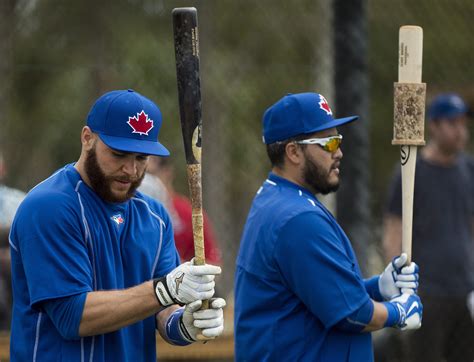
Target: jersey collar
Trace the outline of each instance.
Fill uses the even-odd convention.
[[[271,172],[270,172],[268,176],[268,180],[278,185],[282,185],[282,186],[291,188],[298,191],[301,195],[301,193],[312,198],[312,199],[317,200],[316,196],[310,191],[308,189],[301,186],[287,179],[277,175],[275,173]]]
[[[79,182],[80,180],[83,186],[91,196],[99,200],[104,205],[109,209],[115,212],[121,212],[125,211],[129,204],[130,200],[120,203],[116,203],[108,202],[100,198],[90,186],[86,184],[79,173],[75,167],[74,168],[75,163],[71,163],[64,166],[67,172],[73,185],[77,185],[78,180]]]

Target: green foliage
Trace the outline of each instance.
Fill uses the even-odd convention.
[[[316,89],[327,92],[320,77],[332,78],[331,68],[324,68],[331,60],[332,29],[330,19],[331,1],[300,0],[288,1],[265,0],[255,1],[208,0],[204,1],[139,0],[89,0],[75,1],[53,0],[17,0],[13,12],[0,14],[3,18],[14,19],[3,40],[10,40],[10,51],[5,57],[8,65],[0,73],[6,87],[1,93],[4,106],[0,141],[9,167],[8,183],[26,190],[65,163],[75,161],[80,151],[79,134],[91,104],[97,96],[110,89],[134,88],[157,102],[162,110],[164,122],[160,138],[172,152],[177,168],[177,188],[185,193],[184,161],[178,111],[171,13],[173,7],[196,6],[199,10],[204,132],[204,170],[216,168],[226,191],[226,206],[235,209],[237,224],[241,223],[251,198],[268,170],[268,164],[261,138],[261,116],[267,107],[288,92],[298,92]],[[371,166],[373,191],[376,209],[380,207],[390,174],[398,158],[398,150],[390,144],[392,136],[392,85],[397,76],[398,26],[411,23],[423,26],[425,34],[423,79],[428,83],[429,97],[439,90],[457,90],[470,99],[474,98],[473,84],[474,72],[472,20],[474,2],[470,0],[397,0],[369,0],[368,4],[369,48]],[[205,164],[207,155],[213,164]],[[206,184],[211,190],[216,184]]]

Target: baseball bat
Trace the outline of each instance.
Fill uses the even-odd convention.
[[[394,87],[394,137],[392,144],[400,146],[400,154],[402,181],[402,252],[407,253],[408,257],[407,263],[411,263],[412,249],[412,234],[415,170],[417,155],[417,147],[425,144],[424,137],[424,119],[426,84],[421,82],[422,72],[423,30],[418,26],[401,26],[399,33],[398,72],[398,81]]]
[[[192,207],[192,219],[195,255],[194,262],[197,266],[205,264],[202,202],[201,155],[202,108],[201,103],[199,60],[199,45],[197,15],[197,10],[191,6],[186,8],[176,8],[172,10],[176,62],[177,80],[181,126],[184,144],[189,189]],[[203,309],[208,309],[208,301],[203,301]]]

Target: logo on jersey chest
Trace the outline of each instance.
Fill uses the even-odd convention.
[[[124,223],[125,220],[124,219],[122,215],[120,214],[115,214],[117,215],[113,215],[111,218],[118,226]]]

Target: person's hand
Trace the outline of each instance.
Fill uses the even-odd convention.
[[[417,264],[413,262],[408,266],[404,266],[407,260],[407,254],[403,253],[399,256],[393,258],[384,271],[380,276],[378,283],[380,293],[385,300],[389,300],[403,293],[412,294],[416,293],[418,286],[419,275],[418,273],[419,269]]]
[[[166,307],[172,304],[178,304],[183,305],[191,303],[198,300],[206,300],[211,298],[214,294],[214,288],[215,284],[214,280],[215,276],[221,273],[221,268],[217,266],[207,264],[203,265],[193,265],[193,261],[187,262],[180,265],[164,277],[159,279],[154,279],[154,287],[155,293],[161,305]]]
[[[221,298],[212,298],[209,302],[209,309],[199,310],[202,304],[201,299],[186,305],[180,321],[179,328],[181,335],[189,342],[193,342],[199,340],[207,340],[216,338],[221,334],[224,328],[223,309],[222,309],[226,304],[225,300]]]
[[[395,307],[398,314],[398,321],[392,326],[403,330],[410,330],[417,329],[421,327],[422,318],[423,306],[420,299],[418,295],[414,294],[403,293],[403,294],[397,297],[390,300],[389,303]]]

